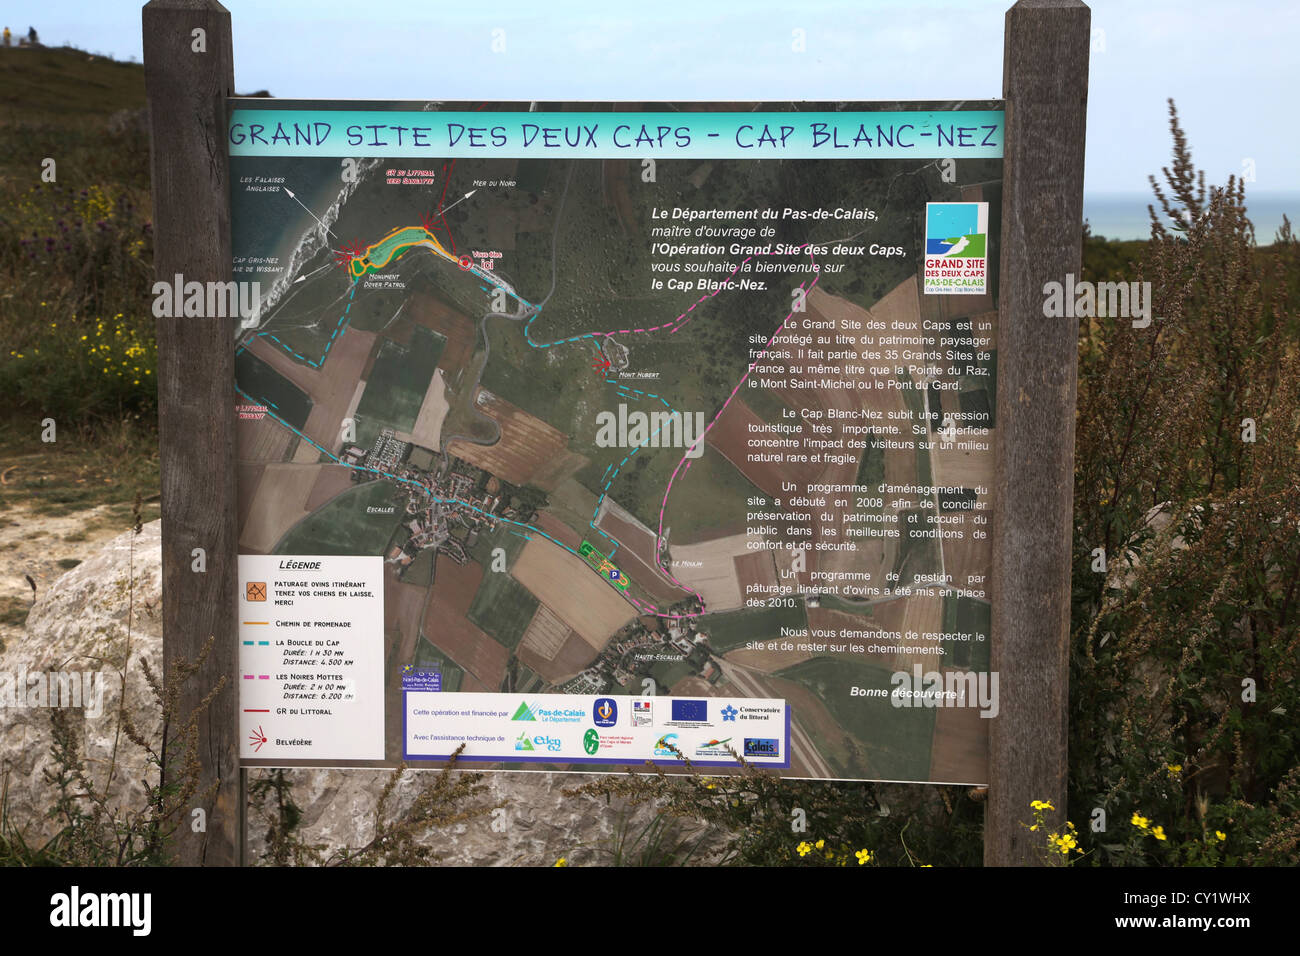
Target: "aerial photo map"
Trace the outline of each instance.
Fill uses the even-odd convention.
[[[989,673],[989,576],[996,376],[997,266],[1004,121],[1000,104],[479,104],[320,102],[238,99],[230,123],[233,258],[242,303],[236,361],[240,511],[241,757],[248,766],[436,765],[458,748],[475,769],[610,771],[644,764],[734,767],[741,760],[797,777],[983,784],[998,687]]]

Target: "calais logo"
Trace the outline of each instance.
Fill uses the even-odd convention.
[[[617,721],[617,706],[615,700],[608,698],[599,698],[593,704],[593,722],[599,727],[610,727],[615,725]]]
[[[745,757],[779,757],[779,741],[771,738],[745,738],[743,752]]]

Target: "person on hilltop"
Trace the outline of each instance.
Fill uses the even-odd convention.
[[[10,29],[5,25],[3,32],[3,46],[7,48],[11,46],[12,36]]]
[[[28,44],[34,47],[39,45],[38,35],[34,27],[29,26],[29,30],[27,36]]]

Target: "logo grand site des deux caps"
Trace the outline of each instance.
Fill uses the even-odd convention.
[[[988,202],[940,202],[926,204],[924,294],[984,294],[987,290],[987,259],[989,206]]]

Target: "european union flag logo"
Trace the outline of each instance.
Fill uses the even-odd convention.
[[[697,721],[702,722],[707,720],[707,702],[703,700],[673,700],[671,710],[672,720],[686,722]]]

